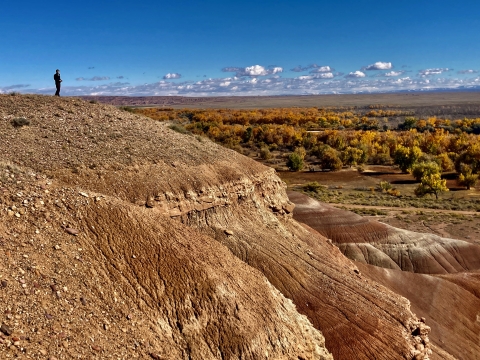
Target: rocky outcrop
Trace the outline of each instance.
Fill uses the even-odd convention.
[[[44,235],[30,257],[38,257],[36,264],[46,264],[46,276],[73,289],[75,294],[85,293],[88,299],[99,298],[91,332],[101,331],[100,318],[110,331],[100,336],[106,349],[128,357],[136,353],[130,347],[123,353],[121,343],[130,341],[124,335],[124,322],[138,317],[135,327],[139,333],[135,338],[143,355],[164,348],[164,353],[151,353],[160,358],[274,358],[279,359],[328,358],[319,329],[324,334],[326,347],[336,359],[428,359],[431,352],[427,334],[429,330],[411,311],[407,300],[362,275],[358,268],[324,237],[292,219],[293,204],[287,198],[284,185],[270,169],[232,151],[221,148],[206,140],[176,133],[165,125],[102,105],[84,103],[75,99],[57,99],[33,96],[0,97],[0,131],[7,139],[0,146],[0,156],[15,168],[40,176],[41,182],[30,194],[26,204],[36,203],[17,217],[17,192],[30,181],[6,182],[5,208],[14,213],[2,212],[14,228],[21,227],[24,232],[16,246],[26,242],[37,226]],[[70,327],[80,341],[69,347],[81,354],[81,344],[88,343],[88,332],[81,322],[72,320]],[[9,122],[18,115],[30,119],[29,127],[15,128]],[[72,310],[73,317],[81,315],[62,303],[58,314]],[[49,191],[52,198],[36,197],[40,189]],[[17,251],[13,259],[16,264],[25,262]],[[114,315],[136,309],[122,318]],[[66,228],[79,230],[77,234],[67,233]],[[39,307],[34,314],[36,320],[42,313]],[[51,250],[42,253],[40,243]],[[82,262],[72,267],[78,255]],[[71,301],[83,303],[80,295]],[[31,298],[39,303],[47,298]],[[36,212],[47,204],[47,210]]]
[[[323,203],[297,192],[289,192],[289,198],[296,204],[294,218],[307,224],[335,243],[346,257],[356,261],[386,268],[426,274],[445,274],[480,269],[480,246],[459,240],[444,238],[432,234],[418,233],[390,226]]]

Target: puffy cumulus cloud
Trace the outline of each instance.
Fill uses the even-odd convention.
[[[110,80],[110,77],[106,76],[95,76],[91,78],[87,78],[81,77],[74,79],[77,81],[103,81]]]
[[[329,72],[327,73],[321,73],[310,75],[305,75],[297,77],[296,79],[303,80],[323,79],[332,79],[336,76],[333,73]]]
[[[335,77],[335,75],[331,72],[324,72],[316,74],[313,77],[317,79],[331,79]]]
[[[431,69],[427,69],[419,70],[418,75],[418,76],[423,77],[437,75],[443,74],[445,72],[451,71],[454,69],[444,68],[429,68]]]
[[[366,66],[362,67],[362,70],[389,70],[393,67],[391,62],[376,62],[376,63]]]
[[[177,73],[168,73],[162,77],[164,78],[162,79],[180,79],[182,77],[181,74]]]
[[[237,77],[243,77],[250,76],[248,77],[264,76],[271,75],[284,72],[282,67],[268,67],[266,68],[260,65],[254,65],[247,67],[243,68],[237,67],[225,67],[221,70],[224,72],[235,72]]]
[[[399,76],[405,73],[403,72],[405,71],[389,71],[391,72],[383,73],[382,76],[387,77],[394,77]]]
[[[314,69],[309,72],[311,73],[330,73],[334,71],[336,69],[334,69],[329,66],[318,66],[320,67],[315,67]]]
[[[470,69],[468,70],[462,70],[456,72],[459,74],[475,74],[479,72],[476,70]]]
[[[361,71],[356,70],[358,71],[352,72],[351,72],[347,75],[345,76],[348,78],[362,78],[366,77],[365,73],[361,72],[363,71]]]

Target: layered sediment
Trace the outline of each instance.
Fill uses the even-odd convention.
[[[426,274],[447,274],[480,269],[480,246],[460,240],[440,237],[434,234],[418,233],[398,228],[342,210],[318,201],[298,192],[290,192],[289,197],[296,205],[294,218],[307,224],[335,243],[345,256],[355,261],[386,268]]]

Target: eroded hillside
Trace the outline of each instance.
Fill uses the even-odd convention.
[[[432,330],[430,337],[439,359],[478,359],[480,355],[480,246],[455,239],[442,238],[435,235],[418,233],[395,228],[373,220],[363,218],[351,212],[335,208],[296,192],[289,192],[289,197],[296,205],[294,218],[307,224],[326,236],[331,237],[333,241],[346,256],[355,261],[362,273],[410,300],[413,310],[425,317]]]
[[[148,356],[165,359],[189,358],[194,359],[329,359],[331,351],[335,359],[427,359],[431,352],[428,338],[429,328],[411,312],[409,301],[366,277],[324,237],[292,219],[293,204],[287,198],[284,186],[271,169],[204,139],[176,133],[165,125],[104,105],[86,103],[80,100],[33,96],[0,96],[1,217],[0,230],[2,256],[8,260],[0,264],[0,273],[6,284],[0,291],[4,325],[1,351],[9,356],[24,353],[28,356],[53,356],[59,358],[86,356],[132,358]],[[27,120],[23,127],[15,120],[22,117]]]

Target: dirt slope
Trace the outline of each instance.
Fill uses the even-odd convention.
[[[476,244],[454,239],[443,238],[433,234],[418,233],[396,228],[386,224],[380,223],[317,201],[297,192],[289,192],[289,197],[296,205],[294,216],[297,220],[307,224],[334,242],[340,249],[344,255],[353,260],[381,267],[428,274],[445,274],[480,269],[480,246]]]
[[[303,221],[321,232],[340,242],[336,244],[344,254],[354,259],[361,273],[368,278],[383,285],[410,300],[414,312],[425,317],[432,331],[429,337],[433,344],[434,354],[432,359],[480,359],[480,270],[466,271],[469,266],[474,268],[474,244],[462,245],[473,251],[473,256],[460,251],[461,246],[448,248],[449,240],[456,244],[456,240],[444,239],[432,235],[409,232],[363,218],[351,212],[337,209],[295,192],[291,192],[288,197],[296,203],[294,218]],[[393,250],[399,238],[410,247],[409,251],[413,259],[409,264],[420,264],[412,270],[438,268],[439,259],[448,259],[460,268],[455,269],[451,265],[451,274],[433,276],[425,274],[413,273],[410,268],[402,272],[398,260],[398,255],[394,255],[383,245],[387,242]],[[427,250],[421,251],[422,246],[427,246]],[[358,245],[357,252],[351,250]],[[431,255],[437,251],[437,258]],[[452,251],[448,255],[444,255],[448,250]],[[420,250],[410,249],[417,246]],[[373,235],[370,239],[368,233]]]
[[[438,359],[456,358],[461,359],[480,359],[480,273],[461,273],[437,276],[426,275],[381,268],[364,264],[359,264],[362,273],[410,300],[412,305],[412,310],[423,315],[432,330],[429,337],[433,344],[435,349],[441,349],[447,353],[442,354],[439,350],[435,351]]]
[[[103,105],[86,103],[79,100],[34,96],[0,96],[0,157],[3,161],[1,228],[2,244],[0,248],[10,262],[0,263],[2,277],[10,279],[0,293],[6,323],[19,335],[18,346],[38,355],[43,351],[60,358],[66,358],[72,354],[97,354],[99,358],[111,357],[130,358],[149,356],[161,358],[326,359],[330,356],[324,348],[322,335],[310,325],[324,332],[326,346],[336,359],[429,359],[428,328],[411,313],[408,301],[358,273],[357,268],[320,234],[299,224],[290,217],[294,205],[288,201],[283,184],[272,170],[234,152],[218,147],[209,141],[175,133],[164,125]],[[9,355],[22,350],[6,347],[14,339],[9,334],[0,350]],[[11,122],[23,115],[30,125],[14,127]],[[75,237],[67,232],[80,232]]]

